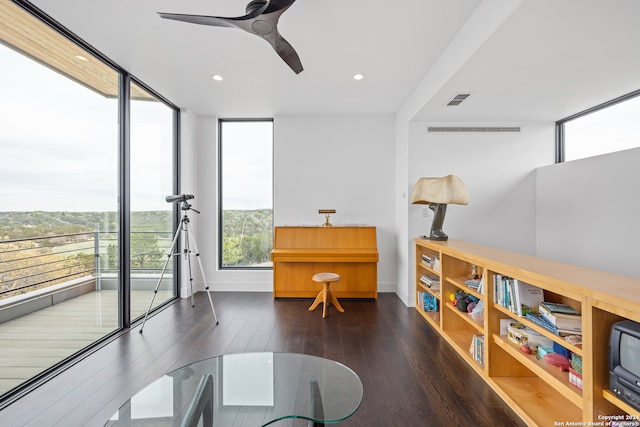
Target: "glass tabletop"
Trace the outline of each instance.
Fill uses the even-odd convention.
[[[362,384],[357,374],[344,365],[334,361],[306,354],[265,352],[224,355],[199,361],[170,372],[147,386],[122,405],[104,426],[226,426],[263,426],[288,418],[300,418],[319,423],[333,423],[346,419],[356,411],[361,403],[363,391]]]

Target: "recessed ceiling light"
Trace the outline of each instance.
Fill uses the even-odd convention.
[[[215,74],[213,76],[212,74],[212,79],[216,81],[222,81],[223,79],[223,77],[221,75]]]
[[[353,77],[354,80],[362,80],[364,77],[364,75],[359,73],[357,75],[356,73]]]
[[[85,57],[81,55],[75,55],[75,57],[76,59],[84,62],[88,62],[88,59]]]

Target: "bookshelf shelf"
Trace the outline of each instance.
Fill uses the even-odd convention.
[[[515,377],[492,377],[489,382],[493,384],[496,389],[500,390],[503,398],[525,422],[529,426],[547,426],[562,425],[554,423],[583,419],[582,409],[574,404],[562,394],[548,387],[546,383],[536,376],[524,377],[519,376]]]
[[[416,292],[437,293],[420,283],[420,274],[439,276],[439,312],[425,312],[418,306],[418,312],[513,409],[530,426],[558,425],[570,421],[587,424],[600,422],[602,415],[640,416],[639,412],[609,391],[608,344],[610,329],[615,322],[627,319],[640,323],[640,279],[632,278],[454,240],[442,242],[416,238]],[[507,309],[496,302],[493,285],[495,276],[505,276],[525,283],[519,289],[529,289],[530,296],[541,290],[545,301],[567,304],[579,311],[582,317],[582,344],[572,345],[553,332],[518,314],[519,304]],[[582,357],[582,390],[570,383],[569,373],[561,371],[536,354],[527,354],[500,332],[502,319],[513,319],[576,354]],[[479,299],[484,305],[481,322],[477,322],[451,304],[449,297],[459,289]],[[481,364],[469,353],[476,336],[484,336],[481,353],[485,363]],[[484,278],[484,289],[481,294],[464,283],[474,273]],[[421,263],[423,258],[439,260],[437,270]],[[541,288],[536,290],[525,284]]]
[[[473,328],[475,331],[474,333],[484,334],[484,326],[475,321],[471,318],[469,314],[461,312],[454,306],[450,303],[446,304],[447,310],[449,310]]]
[[[480,294],[475,290],[464,283],[467,278],[457,277],[459,278],[453,278],[447,277],[447,281],[459,289],[467,293],[472,295],[481,300],[485,299],[484,295]]]
[[[417,265],[424,270],[430,274],[439,276],[440,274],[439,272],[432,268],[422,263],[418,263]]]
[[[629,415],[636,417],[636,419],[640,420],[640,411],[632,407],[626,403],[617,398],[611,391],[607,390],[602,390],[603,398],[617,407]]]
[[[422,291],[428,292],[432,294],[438,299],[440,299],[440,289],[438,289],[430,288],[426,286],[419,282],[417,284],[418,289]]]
[[[418,307],[418,311],[422,316],[426,320],[434,327],[439,328],[440,324],[440,313],[438,312],[427,312],[419,308]]]
[[[469,352],[469,348],[471,343],[471,339],[474,334],[472,331],[464,330],[458,330],[454,331],[448,331],[444,336],[445,338],[471,366],[475,370],[480,374],[484,376],[484,368],[476,361],[472,358]]]
[[[496,344],[504,350],[516,360],[532,372],[551,387],[560,393],[577,406],[582,406],[582,391],[569,383],[568,372],[563,372],[544,361],[545,360],[534,354],[528,355],[522,352],[516,345],[512,343],[504,336],[494,335],[493,338]]]
[[[439,252],[425,248],[421,250],[416,252],[416,299],[417,303],[416,308],[422,317],[434,328],[439,329],[441,324],[441,314],[440,312],[442,308],[441,291],[439,287],[435,289],[429,287],[422,283],[420,279],[423,274],[431,277],[435,277],[439,280],[442,274],[435,268],[439,263]],[[436,298],[438,305],[438,311],[426,311],[422,308],[421,293],[427,293],[432,295]]]
[[[582,357],[582,346],[574,345],[565,341],[562,337],[560,337],[545,329],[537,325],[533,322],[524,317],[516,316],[511,312],[507,309],[503,307],[498,304],[493,305],[494,310],[498,311],[519,322],[541,334],[566,348],[572,352],[576,353]]]

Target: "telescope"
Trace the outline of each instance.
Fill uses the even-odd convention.
[[[171,203],[180,203],[188,201],[186,200],[194,199],[194,195],[188,194],[182,194],[180,195],[170,195],[165,197],[166,202]]]

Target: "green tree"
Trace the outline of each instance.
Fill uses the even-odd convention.
[[[230,266],[236,265],[240,263],[242,259],[241,237],[237,235],[233,235],[225,238],[223,242],[223,265]]]
[[[163,254],[158,244],[158,236],[154,233],[131,233],[131,268],[150,269],[158,268]]]

